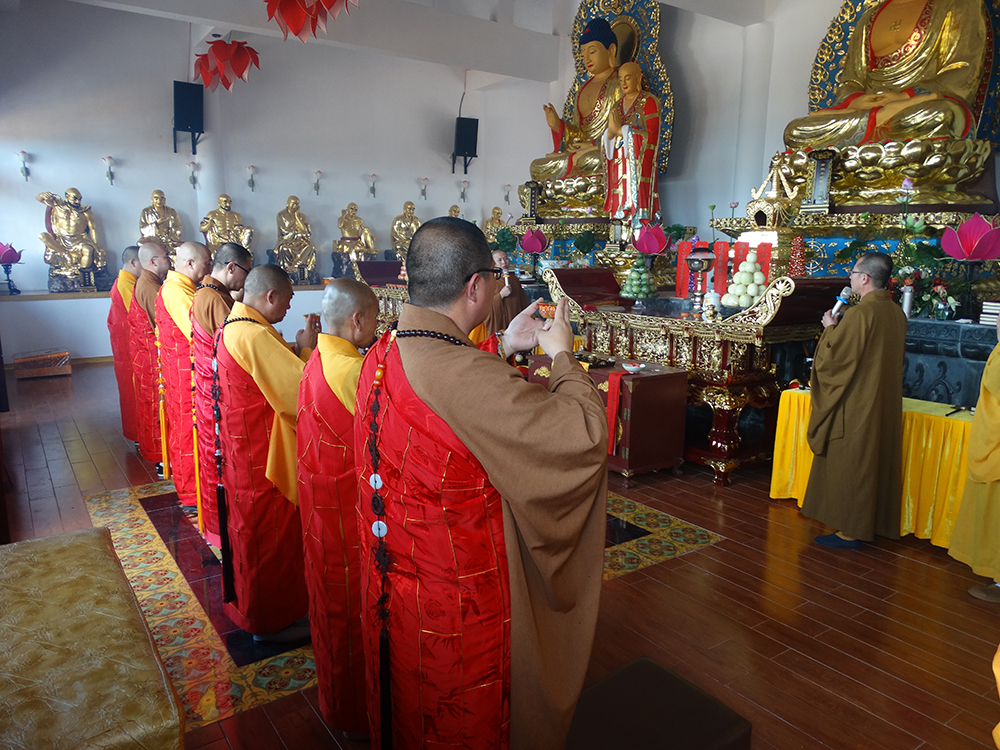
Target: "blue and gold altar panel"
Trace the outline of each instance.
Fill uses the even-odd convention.
[[[835,105],[837,87],[840,83],[849,40],[857,22],[866,7],[876,6],[884,0],[845,0],[838,14],[833,20],[818,50],[812,70],[809,89],[809,110],[814,111]],[[987,58],[984,66],[985,74],[973,108],[979,116],[977,135],[979,139],[992,141],[994,147],[1000,147],[1000,57],[996,48],[997,31],[1000,27],[1000,0],[983,0],[983,11],[987,21]]]
[[[670,82],[658,52],[660,25],[658,0],[582,0],[571,31],[576,74],[564,104],[563,119],[571,120],[575,111],[577,95],[589,77],[580,54],[578,40],[587,22],[596,17],[603,18],[609,22],[619,41],[619,55],[616,66],[629,61],[636,61],[642,69],[648,90],[660,100],[662,109],[658,164],[658,171],[665,171],[668,163],[674,115],[674,101]]]

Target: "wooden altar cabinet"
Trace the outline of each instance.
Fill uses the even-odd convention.
[[[659,362],[688,371],[688,405],[707,405],[713,414],[709,433],[687,440],[684,459],[709,466],[715,471],[715,484],[728,485],[734,468],[771,459],[777,407],[782,387],[772,357],[774,346],[791,342],[812,342],[821,331],[821,314],[829,308],[845,282],[843,278],[801,278],[779,277],[771,283],[755,305],[730,317],[711,322],[680,317],[681,308],[691,303],[671,299],[666,309],[650,308],[657,312],[638,314],[579,304],[564,287],[573,283],[573,270],[563,269],[557,273],[547,269],[543,275],[554,301],[566,295],[570,300],[571,312],[590,351],[607,356]],[[765,410],[765,435],[760,444],[745,443],[736,425],[741,413],[747,405]]]

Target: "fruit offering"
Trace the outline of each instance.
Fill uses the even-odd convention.
[[[749,251],[745,260],[740,264],[738,270],[733,275],[733,279],[721,301],[723,306],[746,308],[757,302],[767,285],[767,280],[757,260],[757,252]]]
[[[656,296],[651,283],[651,276],[646,266],[645,256],[638,256],[633,262],[620,293],[621,297],[632,299],[644,299]]]

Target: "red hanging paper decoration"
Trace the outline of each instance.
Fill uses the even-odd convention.
[[[227,42],[223,40],[216,40],[209,43],[209,52],[195,56],[195,76],[200,77],[208,91],[214,91],[220,82],[226,90],[230,91],[236,78],[247,81],[251,64],[260,70],[258,53],[244,41]]]
[[[310,35],[315,36],[317,27],[325,33],[328,13],[335,21],[342,9],[349,14],[348,2],[358,8],[358,0],[264,0],[267,7],[269,20],[274,19],[281,29],[286,40],[290,33],[305,43]]]

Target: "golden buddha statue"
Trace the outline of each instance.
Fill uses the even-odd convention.
[[[365,255],[377,252],[374,236],[357,214],[358,206],[354,203],[350,203],[347,208],[343,210],[341,216],[338,220],[338,227],[343,234],[334,251],[348,255],[351,261],[365,260]]]
[[[38,236],[45,246],[44,261],[50,266],[49,277],[49,291],[80,291],[82,273],[95,273],[104,269],[106,265],[106,251],[100,247],[93,214],[89,206],[82,205],[82,195],[77,189],[71,187],[65,191],[65,200],[49,192],[40,193],[35,199],[46,205],[46,231]],[[93,286],[93,279],[84,280],[84,286]]]
[[[300,204],[298,197],[293,195],[288,197],[285,208],[276,215],[278,240],[273,252],[275,263],[296,279],[298,283],[307,283],[315,268],[316,262],[316,248],[311,242],[311,229],[306,216],[299,210]]]
[[[232,210],[232,200],[227,194],[221,194],[218,199],[219,208],[208,213],[200,223],[199,230],[204,234],[206,243],[210,251],[214,254],[218,247],[227,242],[232,242],[249,250],[254,231],[252,227],[244,226],[240,215]]]
[[[448,216],[455,218],[460,218],[460,207],[457,205],[451,205],[448,211]]]
[[[544,105],[546,121],[552,133],[554,151],[530,164],[531,179],[535,181],[569,181],[573,184],[564,190],[556,189],[555,199],[561,207],[600,207],[604,199],[604,160],[599,143],[607,127],[609,114],[621,98],[622,93],[616,67],[618,44],[617,38],[608,21],[596,16],[587,23],[579,39],[579,48],[583,64],[591,78],[579,89],[570,120],[562,120],[551,103]]]
[[[403,207],[403,213],[394,219],[391,225],[391,237],[392,247],[396,254],[398,259],[405,264],[405,260],[412,236],[421,225],[419,218],[415,216],[415,203],[406,200]]]
[[[164,191],[157,189],[151,193],[151,205],[143,209],[140,215],[139,222],[140,233],[141,237],[154,240],[168,249],[173,264],[176,247],[182,243],[182,225],[181,220],[176,210],[166,205]]]
[[[483,231],[487,238],[488,242],[492,243],[496,241],[496,233],[507,225],[502,218],[502,211],[500,207],[493,207],[490,218],[485,221],[483,225]]]
[[[850,38],[835,105],[790,122],[783,137],[788,149],[856,146],[860,144],[920,138],[976,138],[976,116],[972,109],[982,79],[987,33],[981,0],[884,0],[865,8]]]

